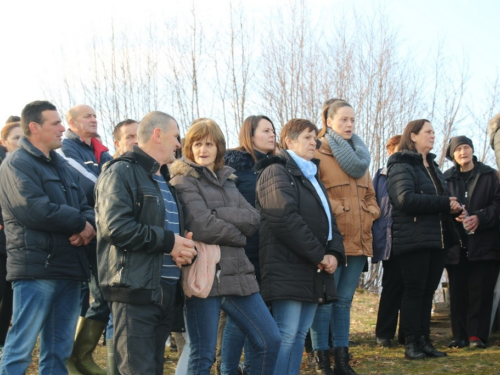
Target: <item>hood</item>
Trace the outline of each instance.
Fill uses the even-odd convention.
[[[237,170],[241,170],[253,168],[256,165],[251,155],[247,152],[243,150],[238,150],[234,149],[226,151],[224,156],[225,164]]]
[[[207,168],[199,165],[186,158],[176,160],[170,167],[170,172],[172,177],[178,176],[188,176],[193,177],[199,179],[203,177],[208,178],[214,174]],[[215,173],[221,185],[227,180],[236,180],[237,176],[233,174],[234,169],[228,166],[225,166],[215,172]]]
[[[390,156],[387,163],[388,169],[391,165],[399,163],[406,163],[418,165],[423,164],[423,155],[415,151],[405,150],[401,152],[397,152]],[[436,165],[435,161],[436,155],[431,153],[430,152],[427,156],[427,160],[429,163],[433,163]]]

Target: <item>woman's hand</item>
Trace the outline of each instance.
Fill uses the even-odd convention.
[[[318,269],[326,271],[328,273],[333,274],[335,270],[336,270],[338,266],[338,262],[336,257],[332,255],[328,254],[324,256],[324,257],[320,264],[318,264]]]
[[[460,212],[462,211],[462,207],[459,202],[458,202],[456,197],[449,197],[450,201],[450,212],[451,214],[455,214]]]

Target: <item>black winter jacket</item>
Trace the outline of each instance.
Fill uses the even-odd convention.
[[[422,249],[443,249],[454,242],[453,233],[453,225],[450,213],[450,194],[443,175],[434,161],[435,154],[427,154],[428,165],[435,170],[444,193],[441,197],[437,195],[437,189],[431,177],[424,164],[422,155],[416,152],[406,151],[394,153],[388,160],[388,177],[387,181],[390,200],[392,205],[393,233],[393,252],[397,255],[413,252]]]
[[[96,184],[95,196],[96,200],[97,247],[98,267],[100,286],[106,300],[134,304],[161,304],[161,270],[164,254],[172,251],[175,241],[174,232],[165,230],[165,209],[162,195],[154,176],[160,165],[151,157],[135,145],[132,153],[128,152],[106,164]],[[172,193],[176,200],[179,211],[180,233],[184,233],[182,210],[176,194],[175,188],[171,187]],[[165,164],[160,171],[167,182],[170,178],[168,169]]]
[[[331,214],[332,226],[332,241],[327,240],[329,232],[327,217],[320,198],[312,184],[303,174],[293,159],[284,151],[282,155],[265,159],[258,163],[256,167],[260,172],[256,190],[257,194],[256,206],[260,211],[261,218],[260,235],[260,261],[262,278],[261,291],[263,299],[267,302],[280,299],[316,303],[334,302],[337,298],[334,276],[325,272],[317,273],[317,266],[327,253],[336,256],[340,265],[345,263],[343,240],[337,226],[335,216]],[[327,198],[328,194],[316,174],[317,180]]]
[[[255,192],[258,175],[254,168],[255,167],[255,163],[252,157],[248,152],[239,150],[228,150],[224,157],[226,165],[235,169],[236,181],[235,179],[236,186],[245,199],[255,208],[256,193]],[[254,266],[257,279],[259,283],[261,279],[260,275],[259,256],[259,232],[257,231],[254,235],[247,239],[247,243],[245,247],[245,252],[248,258]],[[266,158],[268,156],[257,151],[256,150],[256,155],[259,160]]]
[[[79,186],[79,182],[64,159],[52,150],[49,159],[38,149],[31,144],[27,138],[21,137],[18,150],[5,160],[1,167],[0,178],[0,198],[7,242],[7,281],[30,279],[58,279],[89,280],[88,246],[72,246],[69,240],[70,236],[83,230],[87,221],[94,225],[94,211],[88,204],[83,190]]]
[[[457,166],[448,169],[444,174],[452,196],[456,196],[458,201],[466,205],[466,208],[470,215],[477,215],[480,224],[474,234],[466,236],[462,223],[455,221],[456,232],[460,233],[461,243],[452,247],[448,255],[448,264],[458,264],[460,256],[460,245],[466,248],[468,260],[474,261],[487,260],[493,260],[500,261],[500,186],[497,171],[490,167],[480,162],[474,156],[474,162],[475,166],[469,179],[465,181],[461,178]]]

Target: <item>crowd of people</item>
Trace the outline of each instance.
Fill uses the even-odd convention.
[[[116,124],[113,134],[115,153],[112,157],[99,136],[96,111],[88,105],[77,105],[67,111],[65,129],[56,107],[46,100],[27,103],[20,117],[11,116],[1,131],[0,202],[0,375],[26,373],[33,350],[40,337],[39,373],[80,375],[163,374],[165,344],[170,335],[175,337],[181,353],[175,374],[209,375],[214,363],[217,374],[234,374],[299,375],[306,338],[310,337],[318,374],[356,375],[350,364],[350,313],[353,296],[369,260],[383,263],[382,291],[375,332],[377,345],[391,348],[399,320],[398,341],[405,345],[405,357],[411,360],[447,356],[446,351],[435,349],[430,338],[430,321],[434,294],[446,267],[450,285],[452,340],[449,347],[487,347],[493,303],[493,292],[500,269],[500,186],[497,171],[477,160],[472,139],[464,135],[451,138],[446,155],[454,166],[442,173],[433,154],[435,135],[431,122],[425,119],[409,121],[401,135],[394,135],[387,141],[388,162],[370,178],[371,151],[356,133],[354,108],[344,99],[328,99],[321,108],[321,129],[308,119],[291,119],[282,127],[278,144],[274,122],[265,115],[249,116],[240,127],[238,148],[227,150],[225,137],[219,125],[210,118],[195,119],[182,140],[177,120],[165,112],[151,111],[141,121],[126,119]],[[104,332],[108,365],[104,370],[93,361],[93,352]],[[489,123],[492,145],[500,155],[500,115]]]

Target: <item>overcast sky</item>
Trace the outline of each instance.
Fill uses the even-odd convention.
[[[67,63],[81,59],[85,51],[84,47],[88,45],[92,37],[109,34],[110,19],[131,28],[138,28],[148,22],[175,14],[180,20],[189,18],[190,2],[177,0],[141,1],[88,0],[84,2],[51,0],[41,1],[21,1],[1,1],[0,9],[0,127],[9,115],[19,115],[24,105],[33,100],[44,99],[42,85],[48,81],[55,86],[61,84],[61,50],[70,51]],[[462,0],[399,0],[383,2],[391,17],[401,27],[402,37],[426,53],[435,47],[439,40],[444,40],[446,49],[452,56],[468,58],[471,76],[470,86],[473,93],[481,94],[486,80],[494,78],[500,68],[500,30],[499,26],[500,0],[478,0],[474,2]],[[322,13],[327,23],[329,12],[334,12],[336,8],[354,3],[362,9],[373,6],[374,1],[356,0],[306,0],[314,12]],[[199,16],[212,24],[227,7],[229,0],[205,0],[196,2]],[[260,14],[283,5],[287,0],[253,0],[242,2],[257,21]],[[68,108],[60,108],[64,113]]]

